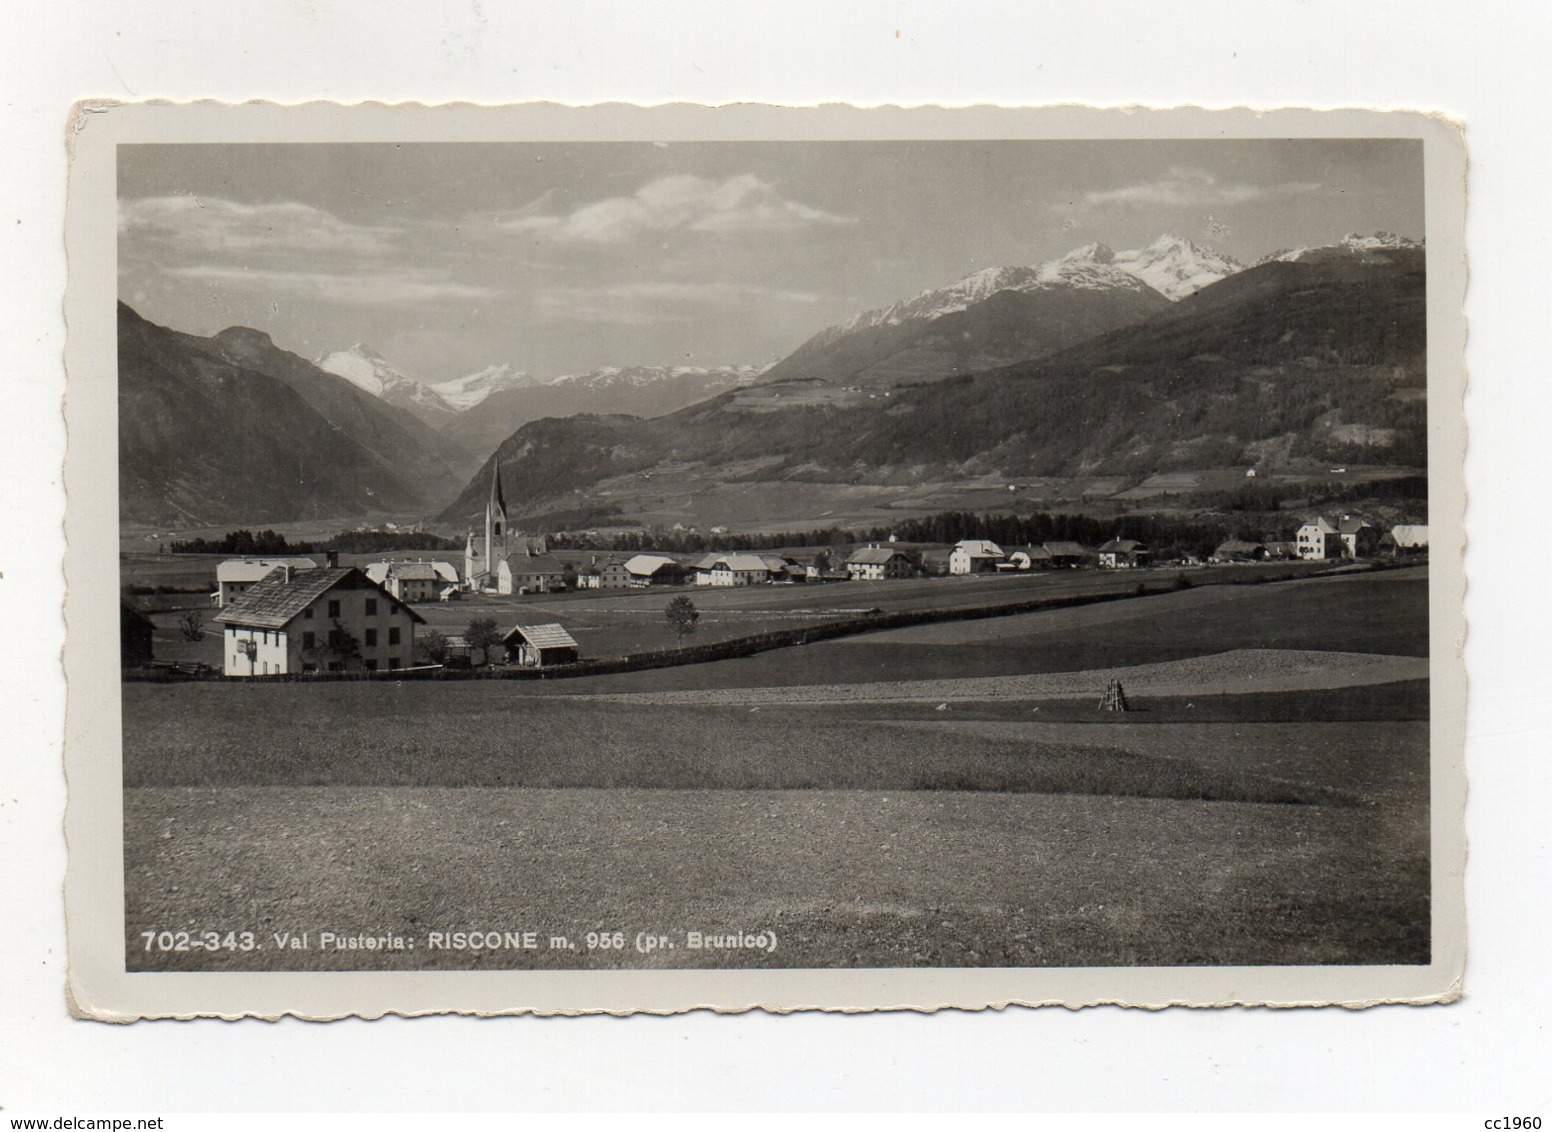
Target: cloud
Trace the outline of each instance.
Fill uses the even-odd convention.
[[[782,197],[771,185],[750,174],[737,175],[722,182],[681,173],[647,183],[630,196],[608,198],[580,207],[565,215],[548,211],[549,201],[544,199],[496,221],[497,227],[510,232],[559,243],[619,244],[647,234],[687,231],[721,235],[792,232],[815,227],[835,227],[855,223],[855,218],[840,216]]]
[[[814,305],[838,301],[836,297],[811,292],[777,289],[754,284],[649,281],[594,287],[549,288],[535,296],[535,315],[547,321],[582,321],[640,325],[663,321],[687,321],[695,307],[724,311],[771,304]]]
[[[244,204],[219,198],[181,195],[145,198],[121,202],[119,213],[119,234],[202,253],[248,253],[260,251],[321,251],[372,256],[394,252],[397,229],[355,225],[318,208],[295,202]]]
[[[1267,186],[1221,182],[1211,173],[1198,169],[1174,167],[1163,178],[1113,189],[1088,191],[1081,196],[1081,204],[1091,208],[1149,206],[1180,207],[1219,207],[1253,202],[1276,196],[1306,193],[1319,190],[1322,186],[1316,182],[1290,182]]]
[[[167,274],[211,283],[280,291],[316,300],[351,305],[376,305],[444,301],[479,301],[497,297],[502,293],[495,289],[451,281],[442,273],[421,269],[408,269],[346,273],[271,270],[256,270],[214,265],[197,265],[168,269]]]

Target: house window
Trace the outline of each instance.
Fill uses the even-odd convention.
[[[390,657],[388,663],[389,669],[396,669],[400,667],[400,658],[396,657]]]
[[[333,672],[338,672],[343,670],[343,662],[333,661],[328,664],[328,671]]]
[[[338,618],[341,614],[341,604],[339,600],[335,599],[328,600],[328,607],[327,616],[331,618]]]
[[[364,631],[364,642],[367,647],[374,647],[377,645],[377,630],[374,628],[369,628]]]
[[[377,600],[369,597],[365,602],[365,614],[368,616],[373,616],[377,614]]]
[[[314,648],[316,639],[314,631],[305,631],[302,636],[302,647],[309,650]]]
[[[368,659],[364,661],[365,669],[369,672],[376,671],[377,667],[377,661],[374,659]]]
[[[304,674],[317,673],[317,664],[308,662],[303,664],[302,671]]]
[[[400,643],[400,635],[401,631],[398,626],[389,627],[388,634],[388,643],[391,645],[396,645]]]
[[[303,615],[304,619],[312,619],[314,615],[314,611],[312,607],[309,606],[304,610]]]

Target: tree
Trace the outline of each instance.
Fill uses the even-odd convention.
[[[179,623],[182,634],[186,641],[197,642],[205,638],[203,613],[197,609],[191,609],[180,619]]]
[[[415,657],[418,662],[441,665],[446,663],[449,655],[449,644],[446,635],[435,629],[417,635],[415,643]]]
[[[474,618],[469,624],[464,634],[471,651],[478,650],[482,659],[482,663],[488,665],[490,661],[490,649],[501,642],[503,638],[495,620],[490,618]]]
[[[693,635],[697,628],[700,615],[694,603],[688,596],[681,594],[673,598],[665,607],[665,618],[675,633],[681,648],[686,637]]]

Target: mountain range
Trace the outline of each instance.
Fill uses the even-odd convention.
[[[1093,243],[1035,267],[994,267],[821,331],[773,367],[612,367],[542,380],[500,364],[436,385],[413,380],[364,344],[306,361],[250,328],[234,327],[206,339],[157,326],[120,305],[120,453],[124,519],[187,525],[441,511],[444,522],[462,525],[483,507],[493,457],[499,454],[507,496],[518,515],[633,506],[645,484],[686,477],[680,506],[692,508],[701,487],[895,484],[1004,477],[1124,474],[1306,460],[1424,464],[1424,251],[1413,242],[1383,233],[1271,254],[1250,267],[1172,236],[1124,253]]]
[[[994,368],[1051,354],[1107,331],[1142,319],[1209,284],[1243,269],[1237,261],[1167,234],[1144,248],[1117,253],[1104,244],[1091,243],[1041,265],[992,267],[971,274],[946,287],[929,290],[912,299],[862,313],[847,322],[820,332],[764,374],[765,383],[799,380],[868,388],[935,380],[954,374]]]
[[[696,468],[702,482],[857,485],[990,476],[1146,475],[1164,471],[1306,460],[1425,465],[1425,255],[1417,244],[1352,239],[1229,273],[1177,300],[1146,300],[1151,311],[1082,341],[1013,364],[846,398],[787,397],[778,411],[746,390],[734,390],[653,420],[597,415],[532,422],[498,448],[506,497],[528,514],[589,505],[628,507],[672,469]],[[914,308],[940,310],[929,326],[968,316],[991,323],[997,307],[1043,294],[1041,270],[1003,276],[1031,290],[966,285],[955,298]],[[921,320],[901,310],[896,316],[864,317],[813,347],[831,356],[850,338],[877,339],[883,329]],[[443,518],[461,524],[479,511],[492,471],[488,461]],[[1103,282],[1102,294],[1132,294],[1099,250],[1068,261]],[[775,380],[796,354],[767,374],[758,389]]]

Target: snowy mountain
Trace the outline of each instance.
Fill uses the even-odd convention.
[[[580,373],[524,382],[492,391],[473,412],[462,412],[443,427],[446,435],[473,451],[489,451],[526,423],[548,417],[569,417],[583,413],[653,417],[677,410],[727,390],[754,382],[763,372],[761,367],[611,366]]]
[[[1170,268],[1184,265],[1182,250],[1160,245],[1130,254],[1135,268],[1118,263],[1120,257],[1104,244],[1089,244],[1040,265],[990,267],[944,287],[928,290],[911,299],[860,314],[845,323],[823,330],[766,373],[764,382],[803,380],[842,386],[879,387],[917,383],[1036,358],[1148,316],[1170,301],[1139,269],[1161,278]],[[1194,274],[1206,274],[1202,263]]]
[[[1282,250],[1268,254],[1257,262],[1308,262],[1313,259],[1338,257],[1353,258],[1365,258],[1402,250],[1423,248],[1425,243],[1382,231],[1369,236],[1349,234],[1336,244],[1313,247],[1308,246]]]
[[[530,387],[544,382],[505,363],[486,367],[469,375],[433,384],[429,388],[455,412],[464,412],[478,405],[493,394],[508,389]]]
[[[347,350],[337,351],[320,356],[314,363],[321,370],[344,378],[364,391],[388,403],[407,410],[428,423],[439,426],[459,411],[450,404],[433,388],[405,375],[380,355],[364,344],[357,344]]]
[[[1135,276],[1172,300],[1179,300],[1209,285],[1244,269],[1244,265],[1233,258],[1202,247],[1187,239],[1165,234],[1144,248],[1114,253],[1113,260],[1114,266]]]

